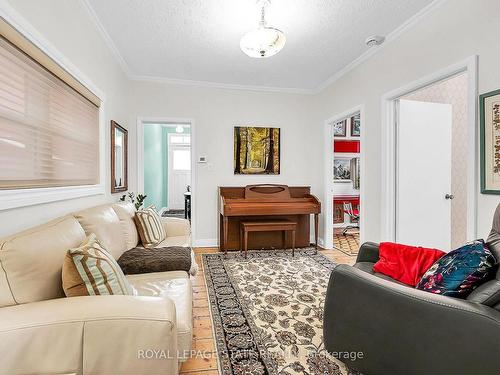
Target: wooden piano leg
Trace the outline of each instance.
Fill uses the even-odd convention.
[[[244,237],[243,242],[244,246],[244,255],[245,259],[247,258],[248,242],[248,233],[245,229],[244,231]]]
[[[318,242],[319,224],[319,214],[315,214],[314,216],[315,226],[315,247],[317,253],[318,246]]]
[[[224,216],[223,219],[223,248],[225,255],[226,257],[227,255],[227,249],[228,231],[228,217]]]
[[[295,237],[296,231],[294,230],[292,230],[292,257],[294,257],[295,245]]]

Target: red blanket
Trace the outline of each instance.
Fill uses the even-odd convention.
[[[442,257],[446,253],[440,250],[405,245],[387,242],[380,243],[379,254],[379,261],[373,267],[374,271],[380,273],[387,275],[396,280],[415,287],[425,272],[433,265],[435,261]]]

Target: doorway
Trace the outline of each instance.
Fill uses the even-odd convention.
[[[168,195],[168,210],[166,214],[174,215],[181,211],[186,218],[189,217],[189,207],[187,207],[186,196],[190,191],[191,179],[191,140],[189,128],[185,127],[183,133],[168,133],[168,181],[167,185]],[[188,212],[184,212],[186,209]]]
[[[363,189],[364,179],[362,143],[363,135],[363,122],[362,107],[357,107],[326,121],[325,144],[326,163],[325,186],[325,213],[323,243],[324,248],[331,248],[339,250],[350,256],[356,255],[363,237]]]
[[[475,148],[476,138],[475,119],[476,115],[475,96],[475,58],[397,91],[382,98],[388,109],[383,137],[386,144],[386,153],[382,177],[385,184],[383,191],[383,202],[382,239],[420,246],[431,247],[449,251],[475,238]]]
[[[183,218],[191,220],[194,215],[194,202],[191,198],[194,193],[194,184],[195,180],[193,156],[194,132],[192,120],[153,118],[139,118],[137,123],[138,155],[138,191],[147,195],[145,206],[154,205],[162,216]],[[192,223],[192,232],[194,229],[194,223]]]

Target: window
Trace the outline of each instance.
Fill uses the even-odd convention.
[[[174,135],[170,136],[170,143],[173,144],[180,144],[189,145],[190,143],[190,137],[189,135],[185,136]]]
[[[190,153],[191,153],[189,148],[185,148],[187,149],[176,149],[172,150],[173,163],[172,164],[173,170],[190,170],[191,168],[191,160]]]
[[[80,84],[65,71],[56,75],[54,63],[42,65],[34,59],[41,51],[28,55],[25,48],[19,49],[1,36],[0,41],[0,164],[0,189],[14,189],[93,185],[99,184],[99,101],[87,92],[76,89]],[[26,47],[26,40],[18,45]]]

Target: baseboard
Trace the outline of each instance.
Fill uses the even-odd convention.
[[[218,247],[218,240],[216,239],[199,239],[194,241],[194,247]]]

